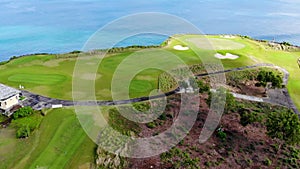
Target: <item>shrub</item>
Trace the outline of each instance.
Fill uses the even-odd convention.
[[[212,163],[209,161],[208,161],[204,163],[205,166],[210,167],[212,166]]]
[[[260,83],[261,85],[266,86],[267,83],[270,82],[271,82],[273,87],[276,87],[281,88],[282,86],[282,77],[281,79],[280,75],[276,74],[272,71],[261,70],[258,74],[256,79],[261,82]]]
[[[215,92],[209,92],[209,96],[207,100],[207,105],[214,104],[220,105],[218,104],[224,104],[225,101],[224,110],[224,113],[229,113],[230,111],[232,112],[237,110],[238,106],[236,100],[233,95],[224,88],[220,88]],[[215,98],[214,99],[214,100],[211,99]],[[226,103],[225,100],[225,98],[226,99]]]
[[[191,158],[189,152],[182,151],[181,149],[177,148],[173,148],[167,152],[161,154],[160,156],[161,160],[165,163],[170,163],[172,167],[170,168],[193,168],[197,169],[201,167],[199,167],[200,159],[198,158]],[[181,160],[176,160],[179,159]]]
[[[16,134],[17,138],[24,138],[29,137],[30,133],[31,133],[38,128],[42,120],[42,115],[38,113],[36,113],[30,116],[16,119],[12,120],[11,125],[13,127],[16,129]]]
[[[225,112],[228,113],[230,111],[236,111],[237,105],[237,104],[236,100],[232,94],[227,91],[226,93],[226,97]]]
[[[24,126],[23,126],[17,130],[16,135],[17,138],[25,138],[29,137],[30,133],[30,129],[28,125]]]
[[[293,147],[289,147],[290,153],[289,152],[290,157],[298,159],[300,158],[300,150],[298,149]]]
[[[146,125],[147,127],[152,129],[156,127],[156,124],[153,122],[148,123]]]
[[[29,116],[29,115],[33,114],[33,109],[30,107],[24,107],[22,108],[21,108],[14,113],[13,115],[13,119],[15,119]]]
[[[288,42],[284,41],[280,44],[288,46],[292,46],[292,44]]]
[[[133,107],[137,110],[141,112],[145,112],[149,110],[151,107],[150,103],[148,102],[141,102],[137,103],[133,103]]]
[[[272,161],[270,159],[266,158],[263,163],[265,164],[263,165],[270,166],[272,165]]]
[[[160,115],[159,118],[159,119],[164,121],[168,118],[167,117],[166,113],[164,113]]]
[[[200,94],[201,93],[208,92],[210,88],[208,88],[210,87],[202,82],[204,81],[198,80],[197,82]]]
[[[274,112],[269,114],[266,122],[267,132],[268,135],[273,138],[277,138],[285,141],[290,144],[298,144],[300,141],[300,121],[297,115],[294,113],[290,111],[284,112],[286,111],[281,111],[283,112]]]
[[[223,128],[219,128],[217,131],[217,137],[221,139],[223,141],[225,141],[227,137],[227,134],[221,129]]]
[[[256,122],[262,122],[263,118],[263,116],[256,112],[243,112],[241,115],[240,123],[244,126],[248,126],[246,125]]]

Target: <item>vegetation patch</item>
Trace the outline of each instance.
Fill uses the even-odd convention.
[[[226,141],[227,137],[227,135],[224,131],[223,128],[219,128],[218,130],[217,128],[217,137],[223,141]]]
[[[245,110],[246,111],[242,111],[241,116],[241,120],[240,118],[241,123],[243,126],[247,126],[249,124],[253,124],[251,123],[257,122],[262,123],[265,118],[264,114],[253,111],[249,111]]]
[[[282,86],[282,77],[278,74],[277,74],[273,71],[271,71],[261,70],[258,74],[256,78],[260,83],[260,85],[266,86],[269,81],[271,83],[273,87],[281,88]]]
[[[298,116],[291,111],[283,111],[281,112],[273,112],[269,114],[266,122],[266,126],[268,131],[268,135],[273,138],[277,138],[285,141],[290,144],[300,144],[300,121]]]
[[[174,77],[173,77],[168,73],[165,72],[163,73],[159,76],[159,88],[162,92],[166,92],[176,89],[178,86],[178,84]]]
[[[19,138],[26,138],[30,136],[32,132],[33,132],[37,129],[38,129],[43,118],[41,114],[38,112],[37,111],[34,115],[22,118],[17,119],[12,121],[11,125],[15,128],[16,128],[16,137]]]
[[[281,86],[282,80],[282,74],[276,70],[275,69],[267,68],[259,68],[255,69],[249,69],[241,71],[237,71],[226,73],[226,76],[227,84],[234,87],[238,86],[241,84],[247,83],[247,81],[253,81],[257,80],[258,82],[257,86],[258,85],[261,85],[266,86],[266,83],[269,82],[274,83],[274,87],[283,87]]]
[[[131,136],[132,134],[133,133],[138,134],[140,132],[140,128],[138,124],[127,119],[120,114],[116,108],[113,108],[108,110],[109,114],[109,123],[110,127],[114,128],[117,131],[125,135]]]
[[[188,80],[190,80],[191,83],[189,84],[193,85],[195,81],[191,81],[192,80],[190,79],[194,77],[189,77],[191,75],[187,73],[190,73],[196,75],[200,74],[201,73],[205,73],[205,67],[201,64],[196,64],[188,67],[188,69],[184,68],[180,68],[172,70],[169,72],[165,72],[159,75],[159,89],[164,92],[168,92],[175,89],[183,84],[183,87],[187,85],[184,80],[183,78],[188,78]],[[200,86],[203,87],[205,86]]]
[[[0,117],[0,123],[5,122],[8,118],[8,117],[1,114]]]
[[[198,158],[191,158],[189,152],[185,151],[180,150],[182,149],[176,148],[172,148],[172,149],[165,153],[162,153],[160,156],[160,157],[163,162],[171,164],[171,168],[177,169],[182,168],[187,168],[200,169],[199,165],[200,161],[200,159]]]
[[[148,102],[139,102],[131,104],[133,105],[133,106],[137,111],[144,112],[148,111],[151,107],[151,106],[150,102],[146,101]]]
[[[29,116],[34,113],[34,110],[30,107],[23,107],[19,109],[13,114],[13,119],[16,119]]]
[[[206,101],[208,105],[213,105],[214,103],[216,107],[217,104],[218,106],[224,104],[224,113],[228,113],[237,111],[238,107],[238,104],[236,100],[232,94],[227,90],[224,88],[220,88],[216,90],[218,91],[213,92],[209,92],[209,96],[207,100]]]
[[[16,130],[16,137],[19,138],[25,138],[29,137],[34,130],[38,129],[39,126],[42,120],[42,116],[40,112],[39,111],[35,111],[30,107],[23,107],[16,111],[13,115],[13,119],[11,124]]]

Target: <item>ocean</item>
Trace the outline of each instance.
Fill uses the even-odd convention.
[[[35,53],[58,53],[69,52],[75,50],[80,50],[88,39],[100,28],[117,19],[124,16],[142,12],[162,12],[182,17],[195,25],[206,34],[239,34],[251,36],[252,38],[280,41],[286,41],[296,45],[300,45],[300,1],[292,0],[195,0],[153,0],[149,1],[137,0],[114,0],[110,1],[98,0],[25,0],[0,0],[0,61],[6,60],[13,56],[16,56]],[[118,44],[119,46],[140,45],[157,45],[163,42],[167,38],[163,36],[156,36],[144,35],[135,37]]]

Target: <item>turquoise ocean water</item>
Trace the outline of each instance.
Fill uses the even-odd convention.
[[[281,41],[286,41],[300,46],[300,1],[291,0],[194,0],[178,1],[180,0],[154,0],[150,1],[136,0],[114,0],[110,1],[98,0],[25,0],[1,0],[0,5],[0,61],[6,60],[13,56],[44,52],[49,53],[56,53],[67,52],[75,50],[80,50],[89,37],[96,31],[108,23],[120,17],[141,12],[163,12],[182,17],[197,26],[206,34],[240,34],[252,36],[253,38]],[[138,45],[151,45],[160,44],[167,37],[159,36],[144,35],[132,38],[119,44],[119,46]]]

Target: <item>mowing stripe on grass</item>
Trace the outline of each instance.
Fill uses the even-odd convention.
[[[63,82],[66,78],[65,76],[56,74],[14,74],[8,78],[9,81],[23,83],[29,83],[43,85],[51,85]]]

